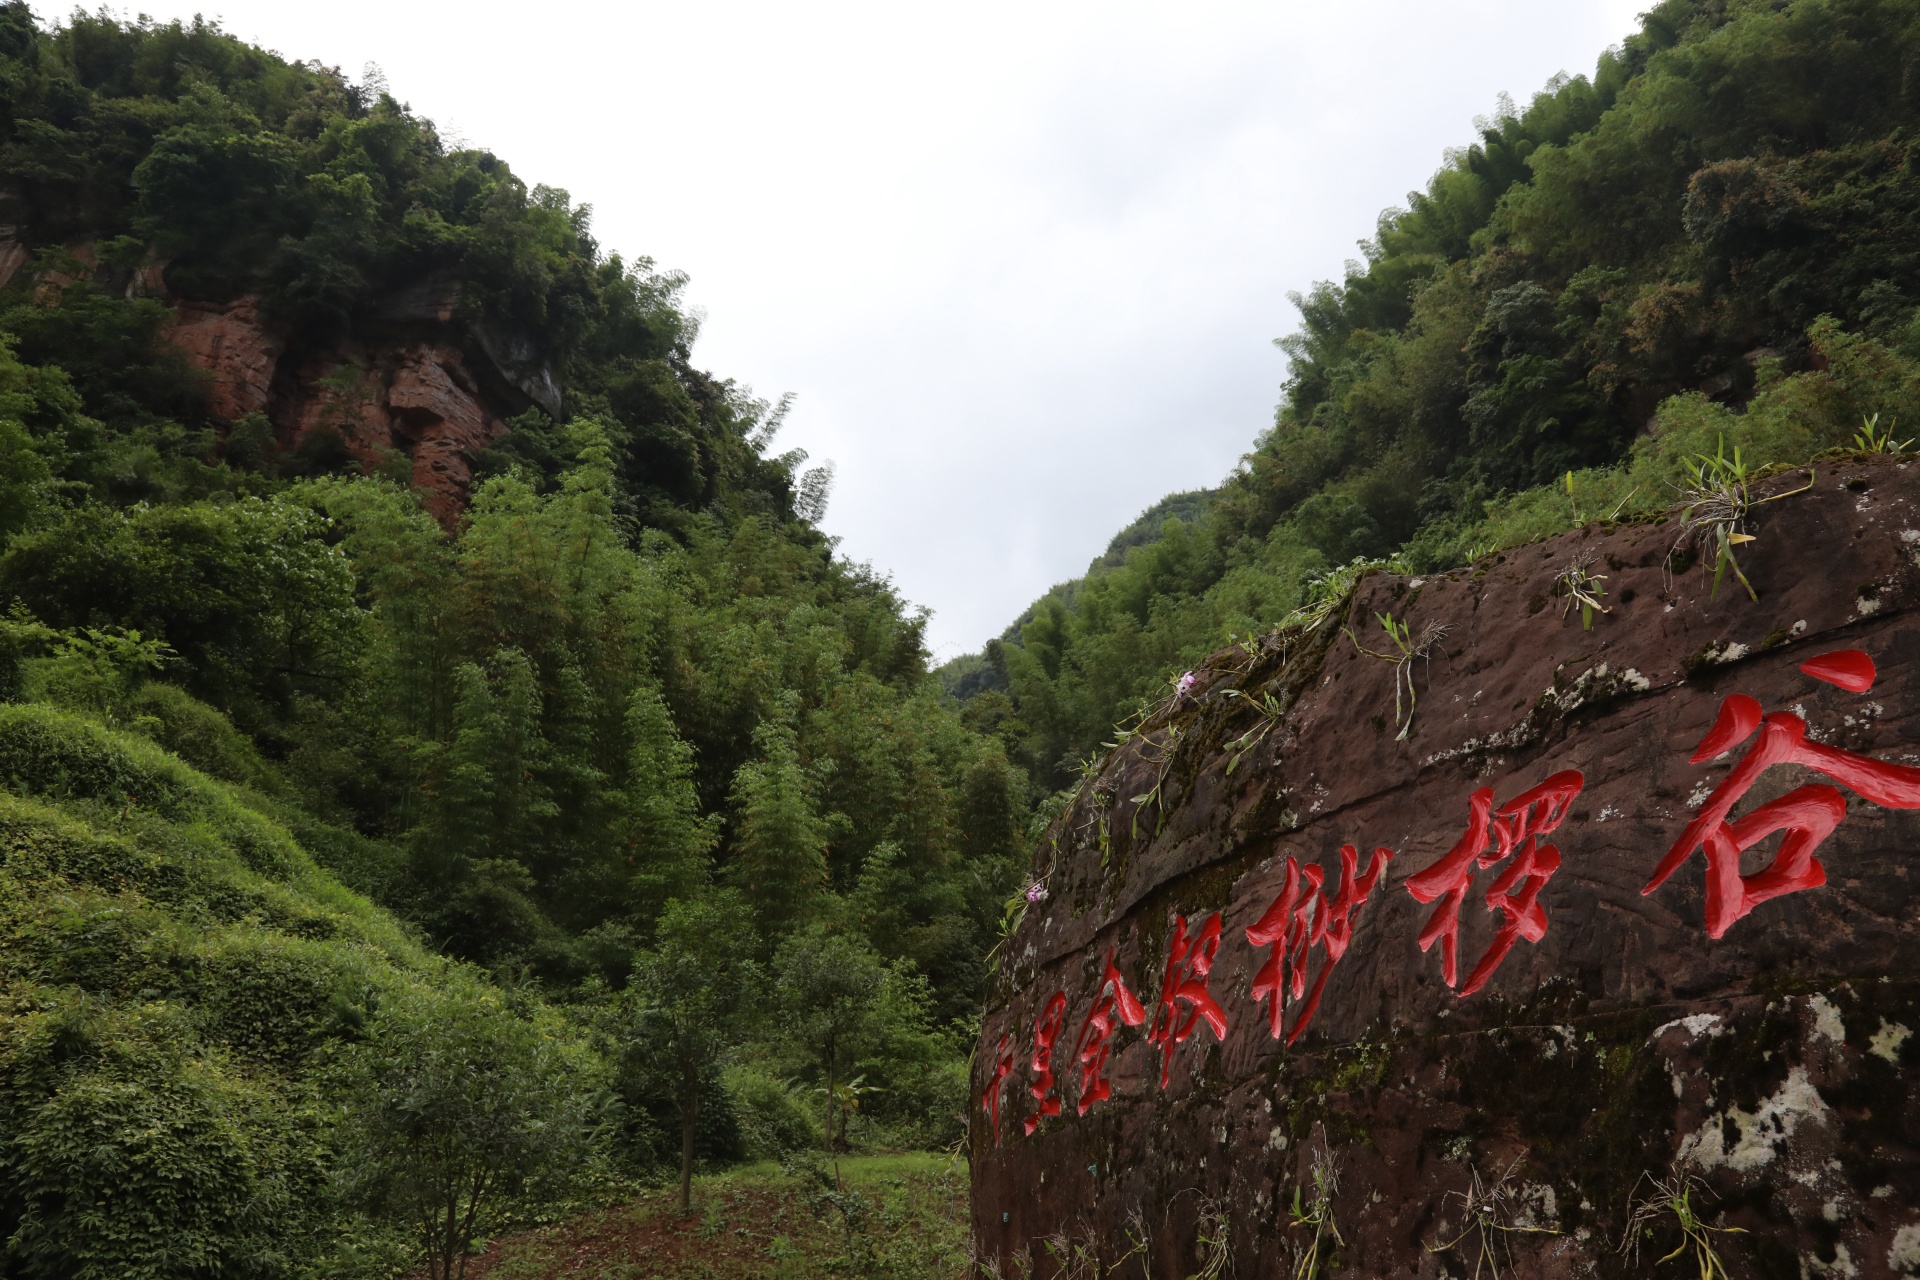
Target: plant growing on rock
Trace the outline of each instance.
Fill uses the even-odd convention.
[[[1225,1206],[1219,1199],[1207,1199],[1202,1202],[1198,1215],[1196,1231],[1196,1251],[1199,1256],[1200,1269],[1186,1280],[1218,1280],[1232,1269],[1232,1259],[1230,1247],[1231,1225]]]
[[[1594,552],[1589,552],[1570,563],[1556,578],[1554,585],[1556,593],[1565,597],[1562,615],[1563,621],[1577,604],[1580,610],[1584,629],[1591,630],[1595,613],[1607,613],[1611,610],[1603,603],[1606,593],[1603,585],[1607,575],[1595,575],[1590,570],[1594,560]]]
[[[1024,887],[1009,895],[1003,904],[1002,918],[999,935],[994,945],[984,957],[989,968],[997,965],[1009,942],[1019,928],[1029,907],[1045,902],[1050,896],[1048,882],[1054,871],[1054,865],[1050,864],[1047,872],[1030,880]],[[1057,859],[1057,843],[1054,852]]]
[[[1304,1196],[1302,1187],[1295,1186],[1288,1224],[1295,1229],[1312,1231],[1307,1245],[1295,1254],[1294,1280],[1312,1280],[1320,1274],[1323,1242],[1336,1246],[1345,1244],[1333,1216],[1332,1202],[1338,1188],[1338,1175],[1335,1161],[1324,1145],[1313,1156],[1311,1170],[1312,1192]]]
[[[1362,557],[1307,579],[1303,586],[1304,602],[1284,617],[1279,626],[1280,630],[1296,629],[1309,633],[1324,623],[1351,593],[1353,588],[1366,573],[1376,569],[1388,569],[1393,567],[1389,560]]]
[[[1633,1261],[1637,1261],[1640,1244],[1670,1217],[1682,1236],[1680,1245],[1657,1261],[1655,1266],[1690,1254],[1698,1269],[1700,1280],[1730,1280],[1729,1272],[1714,1245],[1714,1235],[1744,1234],[1743,1228],[1714,1226],[1705,1222],[1691,1202],[1695,1191],[1705,1192],[1705,1187],[1694,1174],[1677,1172],[1662,1181],[1644,1174],[1641,1182],[1650,1184],[1649,1192],[1630,1201],[1630,1216],[1619,1250]]]
[[[1078,1235],[1070,1235],[1064,1230],[1056,1231],[1041,1242],[1055,1266],[1054,1276],[1061,1280],[1096,1280],[1117,1274],[1128,1260],[1140,1256],[1150,1276],[1150,1264],[1146,1263],[1147,1239],[1143,1220],[1136,1209],[1129,1218],[1126,1230],[1128,1249],[1112,1258],[1103,1258],[1101,1241],[1090,1229],[1083,1227]]]
[[[1143,740],[1141,758],[1157,767],[1154,783],[1148,791],[1131,797],[1131,802],[1135,807],[1131,825],[1131,837],[1138,839],[1139,814],[1146,805],[1159,802],[1162,788],[1169,771],[1181,735],[1177,726],[1169,727],[1166,739],[1158,744]],[[1156,824],[1156,835],[1164,819],[1163,810]]]
[[[1581,528],[1595,518],[1594,512],[1582,511],[1575,481],[1575,473],[1571,469],[1565,473],[1562,484],[1571,508],[1571,528]],[[1608,514],[1599,518],[1608,523],[1617,520],[1627,504],[1638,490],[1636,486],[1617,502]],[[1481,548],[1475,547],[1467,554],[1468,563],[1478,559],[1483,552]],[[1595,473],[1587,473],[1590,477]]]
[[[1859,453],[1899,455],[1916,442],[1911,438],[1901,441],[1893,441],[1893,423],[1883,430],[1878,428],[1878,413],[1863,421],[1862,428],[1854,435],[1854,446]]]
[[[1731,458],[1726,457],[1723,436],[1712,457],[1700,454],[1682,461],[1690,482],[1681,490],[1687,501],[1680,518],[1681,533],[1669,554],[1670,559],[1690,541],[1697,541],[1702,558],[1712,555],[1713,577],[1710,599],[1715,597],[1725,573],[1729,569],[1755,602],[1759,596],[1739,566],[1732,548],[1756,540],[1745,531],[1745,518],[1752,507],[1807,491],[1813,487],[1813,473],[1805,486],[1762,499],[1752,499],[1750,487],[1751,476],[1737,445]]]
[[[1405,741],[1409,736],[1417,702],[1412,666],[1415,660],[1429,660],[1432,649],[1447,633],[1448,627],[1429,622],[1416,642],[1409,623],[1394,618],[1390,611],[1375,616],[1395,648],[1390,652],[1375,651],[1362,646],[1350,627],[1346,632],[1358,652],[1366,656],[1389,662],[1394,666],[1395,722],[1399,729],[1395,741]]]
[[[1284,715],[1285,707],[1270,691],[1264,690],[1257,694],[1247,694],[1232,689],[1224,691],[1225,696],[1245,698],[1259,716],[1258,722],[1244,733],[1227,744],[1225,749],[1228,755],[1227,774],[1231,775],[1248,752],[1266,736]]]
[[[1473,1276],[1477,1279],[1484,1269],[1491,1280],[1515,1273],[1510,1236],[1521,1233],[1558,1234],[1555,1228],[1531,1224],[1527,1208],[1513,1183],[1520,1161],[1514,1160],[1489,1183],[1476,1168],[1470,1171],[1469,1187],[1463,1192],[1449,1192],[1447,1199],[1461,1201],[1462,1230],[1450,1241],[1426,1247],[1431,1254],[1455,1250],[1473,1236]]]

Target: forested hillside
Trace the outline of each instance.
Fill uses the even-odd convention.
[[[597,244],[589,211],[482,150],[451,146],[384,87],[244,45],[214,27],[82,14],[42,27],[19,0],[0,5],[0,1277],[133,1277],[457,1274],[472,1238],[744,1157],[785,1156],[841,1230],[878,1211],[803,1154],[947,1145],[960,1135],[967,1052],[996,945],[1049,794],[1202,655],[1342,595],[1370,565],[1444,569],[1573,526],[1664,511],[1683,493],[1842,446],[1894,452],[1920,425],[1920,0],[1667,0],[1595,68],[1495,117],[1377,229],[1363,263],[1306,294],[1276,421],[1220,487],[1166,498],[981,653],[929,674],[921,614],[819,531],[831,475],[775,444],[783,408],[697,366],[680,277]]]
[[[19,2],[0,7],[0,605],[0,1027],[0,1276],[380,1275],[421,1258],[457,1275],[467,1238],[705,1160],[952,1142],[987,955],[1026,853],[1027,780],[996,737],[971,730],[928,672],[922,616],[818,532],[829,476],[772,447],[780,410],[695,366],[680,279],[597,246],[587,211],[482,151],[453,148],[385,89],[243,45],[212,26],[80,15],[47,29]]]
[[[1201,511],[1189,507],[1115,564],[1112,553],[1040,600],[982,657],[960,660],[945,672],[975,726],[996,733],[1046,787],[1063,786],[1120,722],[1169,692],[1169,682],[1206,652],[1278,624],[1335,567],[1392,557],[1415,573],[1447,567],[1583,522],[1653,512],[1678,502],[1687,457],[1739,448],[1746,467],[1800,460],[1849,440],[1876,414],[1880,434],[1920,427],[1920,149],[1920,5],[1910,0],[1666,0],[1588,76],[1556,79],[1521,109],[1502,110],[1401,209],[1385,212],[1358,265],[1296,299],[1302,326],[1283,342],[1292,367],[1274,423]]]

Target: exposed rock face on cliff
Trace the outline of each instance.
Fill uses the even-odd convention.
[[[266,414],[284,446],[297,450],[316,432],[333,432],[354,458],[371,469],[401,455],[408,459],[412,482],[424,491],[427,506],[445,523],[463,508],[472,482],[472,456],[505,433],[504,416],[532,401],[488,355],[486,345],[457,320],[453,300],[443,297],[402,298],[383,312],[380,338],[291,348],[288,339],[262,312],[257,298],[243,297],[228,304],[174,303],[177,317],[164,336],[211,376],[211,409],[230,422],[252,413]],[[559,408],[549,377],[544,388]]]
[[[247,297],[226,306],[190,303],[176,305],[176,319],[166,332],[167,340],[210,376],[209,400],[212,411],[230,422],[251,413],[266,413],[271,402],[274,380],[286,343],[268,330],[259,314],[257,299]]]
[[[461,317],[456,287],[432,282],[392,295],[371,311],[364,331],[349,339],[315,342],[290,333],[251,295],[220,303],[170,297],[163,263],[150,263],[133,274],[127,292],[156,298],[170,305],[175,315],[161,336],[208,375],[209,410],[228,426],[253,413],[267,417],[282,448],[297,452],[318,432],[336,436],[346,453],[369,469],[402,463],[437,518],[450,523],[464,507],[471,487],[473,456],[506,432],[504,419],[536,404],[555,417],[562,411],[560,387],[524,337],[495,332]],[[0,240],[0,288],[28,263],[28,251],[17,240]],[[36,278],[42,288],[58,290],[72,278],[51,271]],[[68,249],[82,267],[97,267],[91,244]]]
[[[1684,1240],[1664,1183],[1712,1228],[1702,1237],[1736,1277],[1920,1274],[1920,918],[1920,461],[1823,465],[1813,490],[1753,508],[1739,558],[1760,598],[1670,558],[1678,523],[1582,530],[1435,578],[1371,575],[1322,626],[1218,653],[1087,782],[1036,855],[1045,888],[1010,940],[973,1069],[973,1215],[979,1251],[1005,1274],[1061,1275],[1076,1256],[1125,1275],[1192,1276],[1224,1243],[1239,1277],[1292,1275],[1318,1236],[1318,1275],[1430,1277],[1484,1273],[1530,1277],[1647,1276]],[[1585,629],[1566,592],[1603,575],[1609,609]],[[1382,613],[1431,657],[1402,664]],[[1766,494],[1806,484],[1805,472],[1767,482]]]

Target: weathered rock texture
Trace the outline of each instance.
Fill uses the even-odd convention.
[[[180,302],[165,338],[210,375],[212,412],[231,422],[253,412],[267,415],[284,447],[298,450],[314,432],[334,432],[351,455],[370,469],[388,464],[397,454],[408,459],[412,482],[423,490],[429,509],[445,523],[462,511],[472,484],[472,457],[506,432],[503,417],[529,404],[458,322],[451,298],[427,298],[386,318],[378,338],[290,348],[287,336],[262,314],[258,299],[249,296],[221,305]]]
[[[1827,883],[1762,903],[1715,941],[1705,931],[1701,854],[1652,895],[1641,893],[1658,861],[1744,752],[1688,763],[1728,694],[1805,717],[1810,739],[1895,764],[1920,761],[1920,461],[1823,465],[1813,490],[1755,508],[1742,560],[1760,600],[1729,579],[1712,601],[1702,566],[1669,572],[1676,522],[1579,531],[1434,578],[1368,576],[1344,612],[1310,633],[1222,651],[1085,785],[1037,857],[1049,892],[1013,934],[974,1065],[973,1212],[978,1251],[1000,1274],[1066,1274],[1058,1259],[1095,1259],[1118,1275],[1193,1276],[1224,1230],[1238,1277],[1290,1276],[1311,1239],[1316,1165],[1335,1173],[1317,1274],[1393,1277],[1489,1274],[1542,1277],[1698,1274],[1691,1261],[1654,1264],[1682,1241],[1672,1212],[1655,1213],[1637,1255],[1620,1253],[1631,1210],[1657,1180],[1698,1177],[1690,1202],[1718,1231],[1708,1237],[1734,1277],[1870,1276],[1920,1273],[1920,1041],[1920,812],[1877,807],[1849,791],[1846,818],[1817,851]],[[1538,943],[1521,940],[1481,992],[1458,998],[1416,940],[1431,911],[1403,887],[1462,838],[1477,787],[1503,802],[1565,769],[1586,779],[1553,841],[1564,861],[1539,896],[1549,927]],[[1287,857],[1327,867],[1330,893],[1343,843],[1395,851],[1304,1036],[1289,1050],[1249,991],[1267,954],[1245,935],[1281,891]],[[1225,932],[1207,987],[1230,1023],[1222,1042],[1200,1023],[1160,1084],[1163,1056],[1149,1041],[1177,913],[1194,925],[1218,909]],[[1114,1095],[1081,1115],[1075,1045],[1110,953],[1147,1019],[1118,1033],[1107,1069]],[[1412,666],[1419,703],[1407,741],[1395,740],[1394,666],[1355,649],[1392,650],[1374,615],[1389,611],[1418,637],[1445,626],[1429,661]],[[1055,990],[1068,1002],[1053,1068],[1062,1110],[1029,1134],[1035,1020]],[[1854,694],[1802,674],[1801,662],[1836,649],[1863,649],[1880,668],[1870,692]],[[1482,901],[1507,863],[1480,871],[1462,912],[1460,975],[1484,953],[1498,920]],[[1585,631],[1555,584],[1569,564],[1590,558],[1613,607]],[[1822,777],[1795,765],[1764,774],[1735,814]],[[983,1107],[1004,1040],[1011,1053],[998,1139]],[[1270,692],[1284,710],[1263,733],[1257,698]],[[1770,861],[1778,835],[1746,853],[1748,874]],[[1805,471],[1762,487],[1777,493],[1807,482]],[[1491,1210],[1468,1209],[1476,1180]],[[1232,741],[1254,743],[1230,771]]]
[[[192,303],[177,304],[174,323],[165,331],[167,340],[210,376],[210,410],[231,422],[250,413],[266,413],[271,401],[274,378],[286,343],[262,323],[256,298],[248,297],[226,306]]]
[[[251,294],[221,304],[170,297],[166,287],[164,263],[150,263],[133,274],[126,291],[167,301],[175,315],[162,337],[209,376],[209,409],[227,425],[255,413],[269,418],[282,449],[298,452],[316,432],[336,434],[348,454],[370,469],[403,466],[435,515],[448,524],[463,510],[471,487],[474,455],[505,433],[504,419],[537,404],[556,417],[561,408],[559,387],[525,336],[499,334],[462,317],[456,285],[433,281],[382,300],[353,339],[315,342],[289,332]],[[15,240],[0,239],[0,288],[28,261],[27,249]],[[72,281],[70,276],[50,271],[37,278],[42,289],[58,290]],[[68,250],[82,266],[94,267],[97,254],[84,243]]]

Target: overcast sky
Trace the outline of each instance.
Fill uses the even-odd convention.
[[[826,529],[932,611],[938,659],[979,647],[1052,583],[1078,575],[1118,529],[1167,492],[1217,484],[1270,421],[1286,365],[1272,340],[1297,326],[1287,293],[1338,275],[1383,208],[1404,203],[1506,92],[1522,103],[1557,72],[1590,73],[1600,51],[1627,36],[1645,0],[1349,0],[808,4],[738,0],[429,4],[403,0],[149,0],[140,7],[162,19],[202,11],[236,34],[298,59],[317,58],[356,77],[377,63],[395,95],[457,137],[500,153],[525,180],[563,187],[592,206],[602,246],[689,274],[688,301],[705,315],[695,362],[767,396],[799,394],[782,440],[838,465]]]

